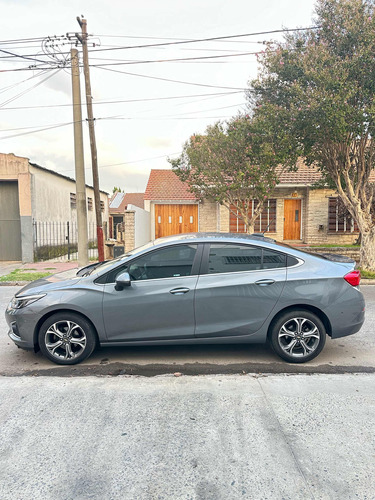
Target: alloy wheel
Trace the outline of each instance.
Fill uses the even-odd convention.
[[[318,348],[321,337],[321,333],[317,325],[312,320],[301,317],[294,317],[288,320],[280,327],[278,334],[278,342],[282,350],[289,356],[301,358],[309,356]]]
[[[82,354],[86,347],[87,340],[86,335],[82,327],[73,321],[65,320],[61,321],[58,321],[52,324],[47,330],[45,334],[45,345],[49,353],[54,357],[59,359],[70,360],[76,358]]]

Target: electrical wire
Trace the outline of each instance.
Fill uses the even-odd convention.
[[[168,42],[155,44],[149,44],[134,46],[126,46],[114,48],[95,49],[90,52],[95,52],[115,50],[122,50],[140,48],[158,47],[191,43],[204,42],[221,40],[225,40],[244,37],[255,36],[288,32],[305,31],[319,28],[319,26],[310,26],[312,27],[299,28],[287,29],[289,28],[282,29],[259,32],[256,32],[244,34],[240,34],[224,36],[206,38],[175,41]]]
[[[238,87],[220,86],[214,85],[204,84],[193,82],[189,82],[178,80],[164,78],[141,74],[122,71],[110,68],[98,66],[91,66],[97,69],[119,73],[134,76],[150,79],[165,81],[169,82],[202,87],[215,88],[233,90],[244,91],[248,89]]]
[[[202,97],[207,97],[205,96],[214,97],[223,97],[236,94],[244,92],[241,90],[239,91],[224,92],[218,93],[198,94],[175,96],[159,97],[151,98],[129,99],[124,100],[102,101],[94,101],[93,103],[95,106],[103,104],[135,103],[136,102],[161,101],[187,98]],[[68,107],[72,107],[72,103],[68,103],[66,104],[44,105],[29,106],[9,107],[0,109],[0,111],[7,110],[17,110],[32,109],[49,108]]]
[[[0,104],[0,108],[11,102],[12,102],[22,96],[31,91],[42,84],[43,83],[57,74],[60,70],[61,69],[57,69],[54,73],[47,75],[47,77],[42,80],[41,80],[31,87],[27,89],[1,103]]]

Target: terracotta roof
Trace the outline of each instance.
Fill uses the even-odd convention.
[[[172,170],[166,169],[152,169],[150,175],[144,197],[145,200],[155,200],[159,201],[176,200],[185,200],[196,201],[195,195],[190,192],[186,183],[182,182]]]
[[[110,213],[124,213],[127,208],[127,206],[131,204],[143,209],[144,207],[144,193],[124,193],[116,192],[112,197],[109,204],[109,209]]]
[[[172,170],[151,170],[149,179],[145,193],[145,199],[150,200],[195,200],[194,194],[190,193],[186,184],[181,181]],[[283,185],[300,186],[310,186],[316,182],[321,178],[321,174],[318,168],[313,166],[307,166],[302,162],[298,162],[298,171],[294,172],[286,171],[280,174],[280,183],[275,187],[282,187]],[[375,183],[375,169],[370,176],[370,181]]]
[[[311,185],[317,181],[321,178],[321,174],[317,167],[311,166],[307,166],[300,161],[298,165],[298,170],[294,172],[284,171],[280,176],[280,184],[305,185]]]

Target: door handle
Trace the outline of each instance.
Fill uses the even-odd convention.
[[[170,290],[170,293],[174,295],[182,295],[190,291],[190,289],[188,288],[177,288]]]
[[[275,283],[275,280],[269,279],[265,279],[257,281],[254,283],[260,286],[264,286],[271,285]]]

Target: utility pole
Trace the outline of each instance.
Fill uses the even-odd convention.
[[[77,217],[78,231],[78,264],[80,267],[88,264],[88,238],[87,217],[86,192],[84,162],[83,136],[82,127],[82,118],[79,69],[78,49],[71,49],[72,94],[73,96],[73,110],[74,132],[74,144],[75,162],[76,184]]]
[[[86,101],[89,129],[90,142],[92,165],[94,196],[97,227],[97,234],[98,256],[100,262],[104,261],[104,245],[102,221],[102,217],[100,203],[99,179],[97,159],[97,153],[92,105],[91,85],[90,80],[89,66],[87,42],[87,23],[86,19],[76,18],[82,30],[82,36],[76,35],[82,45],[86,95]]]

